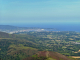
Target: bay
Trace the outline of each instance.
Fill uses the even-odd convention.
[[[54,29],[52,30],[47,29],[50,31],[72,31],[80,32],[80,23],[30,23],[32,24],[28,23],[24,23],[26,24],[15,24],[15,26],[22,27],[31,27],[44,28],[55,28],[55,30]]]

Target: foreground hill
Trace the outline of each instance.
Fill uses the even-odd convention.
[[[33,37],[28,35],[21,35],[9,34],[4,32],[0,32],[0,60],[22,60],[22,59],[27,57],[30,56],[31,56],[38,52],[38,49],[37,49],[31,46],[36,46],[36,43],[35,43],[29,40],[31,40],[35,37]],[[30,38],[31,38],[32,39],[30,39]]]
[[[71,59],[68,57],[56,52],[46,51],[40,51],[31,57],[29,57],[22,60],[74,60],[76,59],[72,59],[71,57]]]

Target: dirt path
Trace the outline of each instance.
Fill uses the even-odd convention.
[[[46,57],[49,57],[49,51],[46,52]]]
[[[80,56],[72,56],[72,58],[80,58]]]

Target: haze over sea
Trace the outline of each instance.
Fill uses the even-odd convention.
[[[57,29],[52,31],[73,31],[80,32],[80,23],[27,23],[25,24],[16,24],[13,26],[24,27],[32,27],[45,28],[54,28]]]

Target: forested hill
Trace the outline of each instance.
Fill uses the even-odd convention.
[[[37,44],[32,41],[31,42],[32,38],[34,41],[33,37],[31,37],[28,35],[22,35],[24,34],[20,35],[10,34],[4,32],[0,32],[0,60],[23,60],[21,59],[25,58],[29,56],[32,56],[34,54],[39,50],[31,46],[36,46]],[[31,38],[31,39],[30,40],[30,38]]]
[[[13,34],[9,34],[4,32],[0,32],[0,38],[12,38],[16,36]]]
[[[40,51],[31,57],[29,57],[22,60],[74,60],[70,57],[68,57],[56,52],[46,51]]]

